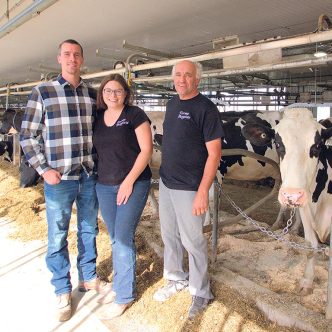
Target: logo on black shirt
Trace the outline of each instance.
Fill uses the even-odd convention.
[[[180,111],[179,116],[178,114],[178,118],[182,120],[187,119],[187,120],[191,119],[189,112],[186,112]]]
[[[125,119],[121,120],[116,123],[117,128],[119,125],[119,127],[125,125],[129,124],[129,121]]]

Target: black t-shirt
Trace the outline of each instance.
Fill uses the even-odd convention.
[[[97,110],[97,113],[93,137],[93,142],[97,152],[98,160],[98,182],[107,185],[120,185],[132,168],[139,153],[140,149],[135,132],[135,129],[145,122],[151,122],[144,111],[138,107],[134,106],[125,106],[116,123],[112,126],[105,125],[104,116],[105,110],[101,109]],[[147,180],[151,178],[151,172],[148,165],[137,180]]]
[[[166,187],[171,189],[197,191],[202,178],[208,154],[205,143],[218,138],[222,138],[224,134],[219,117],[218,110],[214,103],[200,93],[195,97],[188,100],[182,100],[177,96],[173,97],[167,104],[165,118],[163,126],[162,159],[160,173],[161,178]]]

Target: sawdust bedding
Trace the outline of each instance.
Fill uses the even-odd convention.
[[[158,287],[163,286],[162,273],[162,259],[156,253],[161,254],[162,248],[158,220],[151,220],[151,207],[148,201],[137,234],[137,276],[138,298],[132,306],[119,320],[121,326],[129,326],[132,331],[233,331],[253,332],[264,331],[300,331],[294,328],[281,327],[270,321],[250,302],[225,285],[214,281],[212,285],[215,296],[215,300],[204,313],[191,322],[185,319],[191,298],[188,292],[182,292],[163,304],[154,302],[151,297]],[[314,293],[306,296],[299,296],[295,287],[303,272],[305,260],[304,254],[268,238],[264,235],[255,232],[239,235],[229,234],[244,226],[237,225],[225,228],[218,240],[218,255],[216,267],[223,266],[279,294],[283,294],[294,302],[294,299],[304,306],[323,315],[325,311],[327,297],[326,293],[327,281],[327,260],[319,257],[317,264]],[[19,188],[18,168],[4,161],[0,161],[0,217],[7,217],[15,221],[18,230],[10,236],[22,241],[47,240],[47,233],[42,182],[33,188]],[[100,219],[100,231],[97,239],[98,247],[98,274],[111,282],[112,276],[111,250],[106,229]],[[255,200],[256,194],[261,197],[270,189],[263,188],[237,188],[232,185],[225,185],[225,191],[233,195],[233,199],[237,201],[234,195],[239,192],[241,199],[241,207],[250,204],[249,200]],[[254,215],[255,219],[263,221],[276,219],[277,205],[275,201],[267,204]],[[76,254],[75,215],[73,215],[69,237],[69,247],[72,254]],[[227,204],[222,203],[224,211],[231,209]]]

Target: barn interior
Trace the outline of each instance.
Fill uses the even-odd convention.
[[[82,70],[82,77],[97,89],[103,77],[111,73],[121,73],[129,82],[135,94],[135,103],[146,111],[164,111],[168,100],[176,93],[172,83],[171,68],[180,59],[191,59],[202,63],[204,69],[199,89],[218,105],[220,112],[250,110],[280,111],[286,107],[307,107],[317,119],[332,117],[332,0],[180,0],[157,1],[153,0],[2,0],[0,4],[0,112],[7,108],[24,109],[32,87],[41,82],[54,79],[61,71],[56,58],[59,43],[69,38],[75,39],[83,45],[85,61]],[[185,320],[183,313],[189,301],[189,294],[181,294],[176,303],[157,305],[152,301],[152,292],[161,285],[162,273],[161,258],[156,256],[162,247],[160,233],[148,211],[142,222],[142,230],[139,237],[139,292],[142,296],[121,321],[101,324],[97,314],[100,308],[95,306],[89,293],[79,304],[72,320],[64,327],[54,320],[51,293],[43,257],[45,249],[36,242],[28,254],[26,242],[16,249],[4,233],[14,224],[19,225],[21,240],[28,241],[46,238],[45,205],[41,181],[34,190],[18,188],[19,168],[0,160],[1,215],[11,219],[0,218],[0,235],[3,251],[7,250],[0,265],[5,303],[1,324],[5,330],[20,325],[18,330],[51,331],[157,331],[156,322],[162,326],[159,331],[242,331],[259,332],[332,331],[332,320],[324,320],[327,301],[327,260],[319,257],[314,293],[305,297],[296,293],[295,288],[302,274],[305,251],[281,245],[261,234],[256,234],[253,224],[244,224],[228,229],[218,243],[218,263],[214,268],[214,285],[225,283],[230,286],[218,288],[214,305],[204,317],[193,323]],[[240,198],[249,206],[259,199],[268,197],[272,188],[248,181],[237,187],[239,180],[230,180],[224,183],[225,192]],[[110,276],[110,250],[105,228],[99,238],[102,276]],[[276,198],[263,205],[253,217],[261,222],[274,220],[279,208]],[[271,314],[282,312],[275,318],[255,311],[259,300]],[[20,163],[19,135],[15,135],[14,165]],[[224,267],[248,278],[249,292],[236,274],[227,274]],[[234,207],[223,198],[223,208],[234,214]],[[71,232],[72,247],[76,247],[76,236],[74,228]],[[256,288],[249,281],[254,275],[257,285],[264,284]],[[230,288],[239,290],[240,296],[236,296]],[[12,296],[13,288],[20,297]],[[242,238],[234,236],[242,231]],[[252,294],[252,299],[246,298],[248,293]]]
[[[151,6],[151,0],[131,1],[100,0],[96,2],[89,0],[38,0],[9,0],[0,2],[0,108],[24,107],[32,87],[40,82],[56,77],[61,69],[56,60],[57,48],[60,42],[69,38],[77,39],[83,46],[85,61],[81,76],[97,87],[106,74],[120,72],[130,81],[136,97],[136,102],[145,110],[163,110],[168,99],[175,93],[171,80],[171,66],[180,59],[189,58],[201,62],[203,66],[203,77],[199,88],[216,103],[221,111],[252,109],[263,110],[276,110],[292,105],[310,107],[317,116],[331,116],[332,94],[332,1],[322,0],[281,1],[244,0],[222,1],[217,0],[197,1],[188,0],[160,2],[155,6]]]

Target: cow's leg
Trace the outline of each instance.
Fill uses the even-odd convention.
[[[20,173],[20,187],[23,188],[29,187],[36,186],[40,177],[40,176],[34,168],[29,164],[24,155],[21,158],[21,163],[19,167]]]
[[[312,293],[313,289],[314,272],[315,268],[316,256],[316,252],[310,251],[307,255],[307,260],[306,262],[304,274],[299,284],[301,294],[306,295]],[[318,242],[316,235],[311,225],[311,219],[312,217],[310,209],[308,207],[304,208],[300,208],[300,215],[302,220],[306,242],[310,244],[313,248],[317,248]]]
[[[298,207],[295,212],[295,222],[294,222],[292,227],[290,233],[298,235],[300,235],[302,226],[302,222],[301,218]]]
[[[288,207],[282,206],[281,206],[279,210],[279,212],[276,220],[273,224],[271,228],[273,229],[271,230],[276,230],[280,229],[284,227],[284,216],[286,212],[287,208]]]
[[[287,217],[286,212],[287,214],[287,208],[283,206],[281,206],[276,220],[272,226],[272,230],[276,230],[284,228],[286,226],[286,221]],[[298,209],[296,209],[293,223],[291,227],[290,233],[298,235],[300,234],[302,225],[301,217]]]
[[[316,254],[317,253],[311,252],[307,254],[307,258],[304,275],[300,281],[299,285],[300,289],[300,293],[303,295],[307,295],[312,293],[313,291],[313,287],[314,273],[316,261]]]
[[[152,187],[151,188],[149,194],[149,199],[151,203],[152,213],[151,218],[153,219],[157,219],[159,216],[159,207],[158,200],[156,198],[155,191],[156,189]]]

